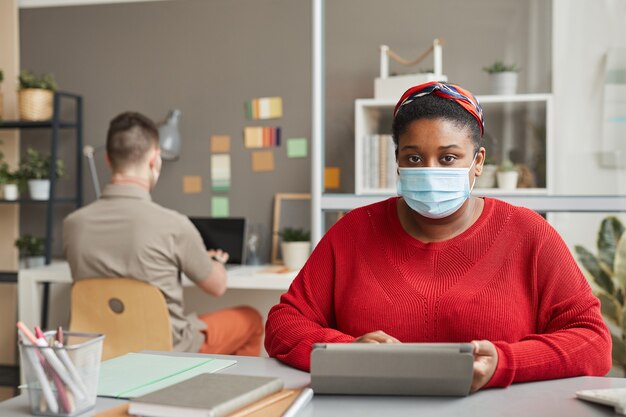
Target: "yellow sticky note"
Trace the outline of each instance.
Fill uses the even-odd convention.
[[[202,193],[202,180],[201,176],[183,176],[183,193],[188,194]]]
[[[340,167],[325,167],[324,176],[324,184],[326,190],[331,189],[338,189],[340,186]]]
[[[272,151],[256,151],[252,153],[252,170],[255,172],[267,172],[274,171],[274,155]]]
[[[226,135],[215,135],[211,137],[211,144],[210,149],[212,153],[226,153],[230,152],[230,137]]]
[[[263,146],[262,137],[262,127],[244,127],[244,144],[246,148],[259,148]]]

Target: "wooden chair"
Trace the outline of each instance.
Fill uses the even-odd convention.
[[[74,282],[71,293],[71,317],[70,330],[76,331],[104,333],[102,361],[131,352],[147,350],[172,351],[172,339],[169,312],[164,296],[158,288],[140,280],[128,278],[95,278]]]

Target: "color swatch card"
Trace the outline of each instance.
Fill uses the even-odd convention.
[[[273,119],[282,117],[282,97],[265,97],[263,98],[256,98],[246,102],[245,104],[246,110],[246,116],[251,120]]]
[[[292,158],[300,158],[307,157],[308,147],[306,138],[291,138],[287,140],[287,157]]]
[[[244,143],[246,148],[252,148],[273,147],[280,146],[281,138],[281,129],[278,127],[244,127]]]
[[[255,172],[269,172],[274,171],[274,155],[272,151],[256,151],[251,154],[252,160],[252,170]]]
[[[211,153],[226,153],[230,152],[230,136],[224,135],[212,135],[211,138],[210,149]]]
[[[202,192],[202,176],[183,176],[183,193],[188,194],[194,194]]]
[[[340,188],[340,167],[325,167],[324,176],[324,187],[326,190],[331,189],[336,189]]]
[[[215,192],[228,192],[230,188],[231,172],[231,163],[229,154],[213,154],[211,157],[211,174],[212,190]]]
[[[220,196],[214,196],[211,200],[211,217],[229,217],[229,201],[228,197]]]

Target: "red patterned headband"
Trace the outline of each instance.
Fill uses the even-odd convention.
[[[473,94],[457,85],[441,82],[434,81],[418,85],[410,88],[404,93],[396,105],[393,114],[395,119],[398,112],[403,106],[412,102],[416,99],[425,95],[434,94],[441,97],[455,101],[459,104],[466,110],[478,121],[482,136],[484,132],[484,125],[483,112],[479,102]]]

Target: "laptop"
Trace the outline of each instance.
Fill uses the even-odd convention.
[[[473,375],[473,346],[468,343],[415,343],[393,344],[343,343],[328,343],[326,344],[314,344],[311,354],[311,386],[316,394],[377,395],[438,396],[465,396],[469,394]]]
[[[235,269],[245,264],[245,248],[246,222],[245,218],[218,218],[196,217],[189,217],[190,220],[199,231],[207,250],[216,249],[221,249],[229,253],[229,259],[226,265],[226,269],[230,270]]]

